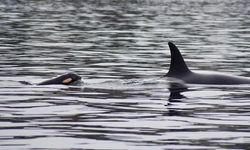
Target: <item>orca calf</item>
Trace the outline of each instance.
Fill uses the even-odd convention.
[[[224,85],[243,84],[250,84],[250,78],[244,77],[235,76],[229,75],[223,73],[206,71],[202,71],[196,72],[189,70],[179,50],[173,43],[169,42],[168,44],[170,49],[171,55],[171,61],[170,68],[168,72],[165,76],[167,77],[171,77],[183,80],[184,82],[192,84],[209,84]]]
[[[81,77],[75,73],[68,73],[61,75],[57,77],[50,79],[47,80],[37,84],[38,85],[56,85],[60,84],[65,85],[73,85],[77,84],[77,82],[81,81]]]

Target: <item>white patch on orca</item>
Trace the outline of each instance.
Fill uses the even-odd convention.
[[[64,82],[61,83],[65,84],[68,84],[74,79],[70,78],[68,78],[62,81]]]

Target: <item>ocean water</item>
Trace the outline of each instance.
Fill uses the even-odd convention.
[[[250,85],[225,86],[215,85],[188,85],[191,90],[182,93],[182,97],[171,99],[169,89],[168,80],[163,77],[168,71],[170,60],[170,54],[167,42],[172,41],[179,47],[189,67],[193,70],[210,70],[250,77],[250,2],[246,0],[193,0],[189,1],[159,0],[100,0],[96,1],[90,0],[83,1],[79,0],[32,0],[28,1],[20,0],[0,1],[0,129],[0,149],[6,150],[33,149],[56,149],[121,150],[129,149],[138,150],[159,150],[178,149],[201,150],[234,149],[241,150],[250,148]],[[80,86],[68,86],[58,85],[38,86],[34,84],[68,72],[75,72],[81,76],[84,83]],[[31,82],[35,85],[23,85],[20,81]]]

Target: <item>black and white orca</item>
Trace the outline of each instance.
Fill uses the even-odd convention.
[[[191,71],[186,64],[178,48],[171,42],[168,43],[170,49],[171,55],[171,62],[169,72],[164,76],[176,78],[182,80],[187,83],[194,84],[208,84],[223,85],[227,85],[246,84],[250,84],[250,78],[237,76],[230,75],[223,73],[208,71],[198,71],[200,72]]]
[[[45,81],[39,83],[36,85],[61,85],[59,84],[64,85],[74,85],[81,81],[81,76],[78,75],[78,74],[71,72],[72,73],[67,73],[56,77],[51,79],[49,79]]]

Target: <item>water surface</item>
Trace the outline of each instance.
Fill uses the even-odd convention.
[[[202,0],[181,1],[161,0],[134,1],[130,0],[116,1],[83,1],[77,0],[73,1],[61,0],[52,1],[46,0],[42,1],[32,0],[28,1],[16,0],[0,2],[0,100],[0,149],[106,149],[136,149],[141,150],[150,149],[208,149],[212,150],[221,149],[248,149],[250,141],[250,96],[249,92],[250,86],[215,86],[189,85],[192,90],[184,93],[182,99],[170,99],[167,81],[162,77],[167,71],[170,61],[170,55],[167,42],[172,41],[178,46],[191,69],[196,70],[212,70],[250,77],[250,66],[249,62],[250,54],[250,3],[246,0],[220,0],[216,1]],[[36,83],[72,70],[83,77],[84,86],[45,86],[23,85],[18,81],[28,81],[32,83]]]

